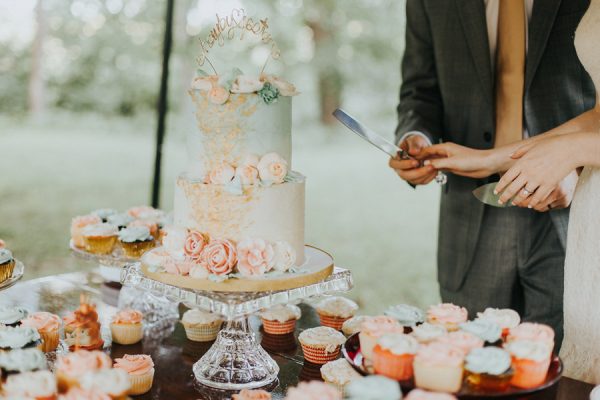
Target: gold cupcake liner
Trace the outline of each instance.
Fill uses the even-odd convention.
[[[0,283],[4,282],[12,277],[12,276],[16,263],[14,259],[11,260],[1,265],[0,266]]]
[[[132,258],[139,258],[146,252],[150,250],[155,247],[155,242],[152,238],[151,240],[129,243],[125,242],[121,242],[121,245],[126,256]]]
[[[111,323],[110,325],[112,337],[112,342],[123,345],[128,345],[140,342],[143,338],[143,327],[142,323],[134,324],[119,324]]]
[[[109,254],[112,252],[117,240],[117,235],[111,236],[85,236],[84,238],[85,250],[91,253],[98,254]]]
[[[38,348],[45,353],[54,352],[57,348],[60,340],[59,329],[53,331],[47,332],[38,331],[41,337],[42,341]]]
[[[130,383],[131,383],[131,387],[128,393],[133,396],[142,394],[147,393],[151,389],[153,382],[154,372],[154,368],[145,374],[141,375],[129,375]]]
[[[206,342],[215,340],[221,328],[222,323],[220,322],[218,323],[214,323],[202,325],[193,326],[183,323],[186,333],[187,339],[198,342]]]

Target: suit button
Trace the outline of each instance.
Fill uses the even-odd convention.
[[[492,141],[492,135],[489,131],[485,131],[487,132],[484,132],[483,136],[485,141],[488,142],[488,143]]]

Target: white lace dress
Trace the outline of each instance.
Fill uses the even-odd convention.
[[[565,363],[565,375],[594,384],[600,384],[600,208],[598,204],[600,200],[600,169],[586,167],[581,174],[570,213],[565,270],[564,315],[565,327],[565,338],[561,352],[561,356]],[[579,58],[591,77],[598,91],[600,88],[600,0],[592,0],[589,8],[578,27],[575,38],[575,44]]]

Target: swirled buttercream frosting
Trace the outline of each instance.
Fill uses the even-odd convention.
[[[502,334],[502,330],[500,326],[495,322],[491,320],[485,319],[478,319],[476,320],[467,322],[459,325],[459,328],[463,331],[470,333],[476,336],[489,343],[494,343],[501,339]]]
[[[36,342],[40,340],[40,335],[36,329],[29,327],[22,327],[4,327],[0,328],[0,348],[19,349]]]
[[[466,309],[462,307],[453,304],[447,303],[436,305],[430,307],[427,312],[427,318],[430,323],[451,324],[457,324],[462,323],[467,321],[468,317],[468,313]]]
[[[393,306],[389,307],[384,313],[386,315],[391,317],[395,319],[402,325],[408,327],[413,327],[419,324],[424,322],[426,316],[424,312],[420,309],[411,305],[403,304]]]
[[[143,375],[149,373],[154,368],[154,364],[151,356],[142,354],[138,355],[129,355],[127,354],[120,358],[115,359],[114,368],[122,369],[131,375]]]
[[[150,232],[149,228],[145,226],[130,226],[132,227],[125,228],[119,231],[119,238],[121,242],[128,243],[141,242],[150,240],[154,239]]]
[[[137,310],[129,309],[124,309],[119,311],[114,315],[112,319],[112,323],[119,324],[138,324],[142,322],[143,318],[143,314]]]
[[[124,213],[120,213],[122,214],[117,214],[108,216],[107,221],[109,223],[116,226],[120,227],[124,227],[126,226],[134,220],[134,218],[130,216],[131,215]]]
[[[415,327],[411,333],[418,341],[423,342],[429,342],[447,334],[448,332],[444,326],[440,325],[435,325],[428,323],[424,323],[421,325]]]
[[[102,390],[94,389],[95,390],[84,389],[77,387],[75,387],[70,389],[67,393],[60,396],[58,400],[111,400],[112,398]]]
[[[503,329],[511,329],[516,327],[519,325],[521,320],[519,314],[515,311],[511,309],[486,308],[483,312],[477,313],[477,319],[483,319],[490,320],[494,322],[499,325]]]
[[[129,374],[125,371],[121,369],[113,369],[107,368],[85,373],[78,382],[83,389],[94,390],[101,390],[114,397],[126,395],[131,386],[131,382],[129,378]]]
[[[465,369],[473,373],[481,374],[498,375],[506,373],[511,367],[512,360],[510,354],[506,351],[497,347],[487,347],[483,348],[475,349],[468,354],[465,360]]]
[[[61,320],[58,316],[51,313],[45,312],[35,312],[30,315],[26,318],[21,321],[22,326],[28,326],[36,329],[43,332],[50,332],[55,331],[59,329],[61,325]]]
[[[197,309],[190,309],[183,314],[182,319],[183,323],[191,325],[195,325],[210,324],[214,322],[222,321],[222,317],[220,315],[207,312]]]
[[[550,357],[551,350],[545,343],[528,340],[518,340],[505,344],[504,348],[514,357],[518,359],[526,359],[536,361],[542,361]]]
[[[284,323],[293,319],[296,320],[300,319],[301,315],[301,311],[299,307],[295,305],[289,304],[285,305],[277,305],[270,308],[264,311],[260,314],[261,318],[270,321],[276,321]]]
[[[356,333],[360,332],[363,322],[370,317],[366,316],[354,316],[343,323],[342,327],[342,331],[346,336],[350,336]]]
[[[298,338],[301,343],[311,346],[320,346],[325,347],[325,351],[328,353],[334,353],[338,347],[345,343],[346,339],[344,335],[338,331],[329,327],[321,326],[319,327],[312,328],[302,331]]]
[[[390,352],[395,355],[414,354],[419,350],[419,344],[416,339],[408,335],[399,333],[389,333],[385,334],[378,338],[377,345],[381,348]]]
[[[323,382],[314,380],[309,382],[300,382],[297,387],[293,387],[288,390],[285,400],[341,400],[342,398],[341,393],[333,386]]]
[[[0,352],[0,368],[6,371],[13,372],[26,372],[40,370],[44,370],[48,368],[47,362],[44,353],[35,347],[30,349],[18,349],[4,352]]]
[[[345,388],[346,400],[396,400],[401,399],[402,395],[398,382],[379,375],[372,375],[350,382]]]
[[[553,345],[555,334],[553,329],[547,325],[536,323],[525,322],[510,330],[508,341],[521,340],[527,340],[543,342],[549,345]]]
[[[331,361],[323,365],[320,370],[322,378],[326,381],[338,385],[344,385],[351,381],[362,378],[362,376],[357,372],[354,369],[344,358],[333,361]]]
[[[20,321],[27,317],[28,313],[26,309],[19,307],[3,306],[5,307],[0,307],[0,324],[9,325],[15,324]]]
[[[45,371],[26,372],[8,376],[3,386],[3,392],[6,397],[11,398],[28,399],[32,398],[37,399],[54,399],[57,392],[57,385],[55,376],[50,371],[44,370]]]
[[[353,301],[349,299],[342,297],[335,296],[326,298],[319,302],[316,308],[319,313],[330,316],[342,318],[349,318],[353,316],[358,309],[358,305]]]
[[[484,347],[484,341],[480,338],[470,333],[462,331],[456,331],[440,337],[436,341],[440,343],[444,343],[449,344],[453,346],[462,350],[465,355],[469,353],[472,349]]]
[[[13,260],[13,256],[11,251],[5,248],[0,248],[0,265],[3,264],[7,263]]]
[[[272,398],[271,394],[265,390],[257,389],[251,390],[247,389],[242,389],[239,393],[232,395],[232,400],[271,400]]]
[[[442,343],[438,341],[422,346],[417,353],[414,360],[427,365],[444,366],[448,366],[457,367],[462,365],[464,360],[464,352],[459,348],[448,343]]]
[[[404,331],[403,327],[399,323],[398,321],[393,318],[385,316],[375,316],[366,318],[361,325],[361,332],[371,336],[378,337],[386,333],[403,333]]]
[[[112,361],[108,355],[100,351],[93,351],[79,350],[57,358],[56,370],[61,372],[69,376],[81,376],[87,372],[112,367]]]
[[[118,231],[117,227],[111,224],[105,223],[96,224],[88,225],[83,228],[82,233],[84,236],[99,237],[104,237],[113,236],[117,235]]]
[[[107,220],[109,216],[115,215],[119,212],[118,211],[114,209],[108,208],[105,208],[101,209],[95,210],[90,214],[97,216],[103,220]]]

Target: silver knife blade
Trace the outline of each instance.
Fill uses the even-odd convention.
[[[386,153],[392,157],[399,156],[404,159],[411,158],[406,152],[363,125],[354,118],[341,109],[337,108],[332,114],[343,124],[360,137]]]
[[[477,199],[485,204],[496,207],[503,208],[512,206],[512,200],[502,204],[498,202],[500,195],[495,194],[494,191],[498,182],[494,182],[478,187],[472,192]]]

